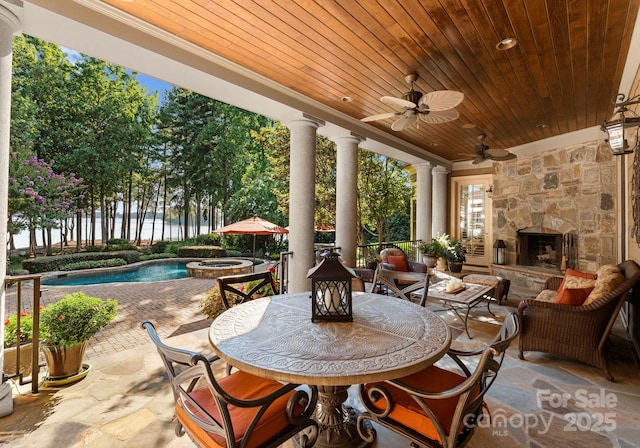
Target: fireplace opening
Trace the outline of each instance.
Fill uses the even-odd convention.
[[[563,234],[554,230],[540,227],[531,227],[522,229],[517,232],[517,264],[525,266],[534,266],[546,269],[559,270],[563,267],[563,256],[567,267],[573,267],[576,255],[575,246],[575,239],[572,233]]]

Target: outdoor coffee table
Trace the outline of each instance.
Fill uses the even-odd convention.
[[[493,287],[469,283],[463,283],[463,288],[456,292],[444,292],[448,282],[444,279],[439,279],[434,276],[429,286],[427,294],[427,300],[434,299],[441,301],[449,309],[453,310],[460,319],[464,321],[464,326],[467,336],[471,339],[472,337],[469,332],[467,323],[470,311],[474,307],[484,300],[485,296]],[[411,293],[413,298],[418,298],[422,297],[423,289],[419,289]],[[493,315],[493,313],[490,309],[490,301],[487,301],[487,307],[489,312]],[[465,310],[464,318],[459,314],[459,310]]]
[[[406,300],[370,293],[353,293],[353,322],[311,322],[311,292],[279,295],[253,300],[231,308],[217,317],[210,327],[209,338],[213,351],[230,365],[260,377],[291,383],[317,386],[319,394],[315,417],[319,424],[320,432],[315,447],[335,448],[364,447],[368,445],[358,434],[355,425],[357,417],[355,410],[344,405],[350,385],[394,379],[415,373],[433,364],[445,354],[451,344],[451,332],[445,321],[432,311]]]

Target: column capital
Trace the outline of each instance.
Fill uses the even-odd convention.
[[[428,162],[421,162],[423,163],[413,164],[414,168],[415,166],[416,171],[421,170],[426,170],[431,169],[435,166],[432,163]]]
[[[366,137],[361,136],[352,132],[348,132],[346,133],[342,133],[337,135],[333,135],[328,138],[337,144],[340,143],[351,143],[358,144],[366,140]]]
[[[22,27],[21,21],[17,14],[13,12],[5,2],[0,1],[0,23],[4,23],[10,27],[12,33],[18,33]],[[22,9],[16,6],[12,9]]]
[[[442,166],[435,166],[433,170],[434,174],[449,174],[450,172],[451,171]]]
[[[285,126],[289,128],[293,126],[297,126],[301,125],[308,126],[312,126],[317,129],[317,128],[325,125],[325,121],[322,120],[305,113],[299,112],[291,115],[280,121]]]

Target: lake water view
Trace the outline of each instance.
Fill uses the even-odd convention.
[[[176,224],[165,224],[165,240],[172,241],[183,239],[183,227]],[[26,231],[18,234],[14,235],[14,241],[16,249],[26,249],[29,245],[29,233]],[[143,225],[141,234],[142,240],[147,240],[151,239],[153,222],[150,220],[146,220]],[[156,219],[154,237],[154,241],[159,241],[162,233],[162,219]],[[52,241],[54,245],[59,244],[61,240],[60,229],[53,229],[52,234]],[[36,231],[37,246],[43,246],[41,230]],[[116,233],[116,237],[119,237],[119,231],[122,221],[121,219],[116,219],[115,223]],[[101,240],[101,230],[99,224],[96,228],[96,240]],[[88,237],[87,229],[83,221],[83,243]],[[203,233],[206,233],[208,229],[206,223],[201,228]],[[196,229],[190,229],[191,237]],[[70,237],[75,238],[75,229]],[[135,222],[132,222],[132,228],[135,228]]]

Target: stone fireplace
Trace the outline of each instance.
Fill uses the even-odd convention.
[[[507,243],[507,268],[516,269],[520,272],[542,272],[546,275],[561,275],[562,257],[566,256],[566,266],[588,272],[595,272],[601,264],[617,264],[617,243],[618,238],[617,219],[618,181],[616,161],[603,143],[599,140],[578,145],[540,152],[527,157],[519,155],[517,160],[494,163],[492,207],[493,213],[493,240],[502,239]],[[501,270],[502,266],[491,266],[495,270]]]
[[[551,270],[558,270],[575,267],[575,236],[571,233],[561,233],[551,229],[536,227],[529,227],[517,231],[516,248],[516,256],[517,264],[523,266],[533,266]]]

